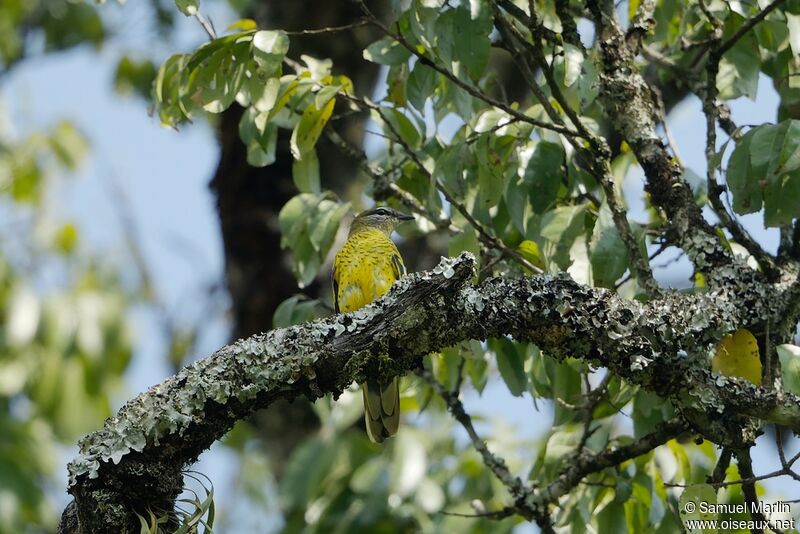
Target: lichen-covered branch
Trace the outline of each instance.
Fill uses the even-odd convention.
[[[83,532],[126,531],[144,505],[168,510],[182,487],[181,468],[190,463],[239,420],[276,399],[291,399],[301,395],[313,399],[329,393],[336,396],[355,381],[362,382],[368,376],[386,379],[418,368],[422,356],[464,340],[503,336],[536,343],[544,352],[556,358],[577,357],[608,368],[614,374],[677,402],[691,413],[746,416],[800,430],[800,399],[785,392],[770,391],[710,373],[705,354],[724,333],[757,320],[776,322],[792,312],[797,321],[797,275],[786,275],[776,285],[762,285],[760,291],[718,290],[703,294],[673,294],[645,303],[623,300],[610,291],[583,286],[565,275],[556,277],[544,275],[515,279],[493,278],[478,286],[471,284],[476,260],[466,253],[454,259],[443,259],[434,270],[412,274],[396,283],[386,297],[356,312],[253,336],[220,349],[214,355],[191,364],[172,377],[128,402],[104,427],[81,440],[79,456],[69,464],[70,490],[76,503],[67,510],[75,511]],[[726,428],[711,428],[717,443],[742,439],[725,435]]]
[[[587,5],[597,26],[602,60],[602,69],[600,77],[600,101],[614,127],[632,148],[647,177],[646,189],[652,202],[664,212],[680,247],[685,251],[698,271],[706,272],[710,283],[723,282],[740,275],[754,278],[723,245],[695,203],[690,188],[683,178],[681,166],[669,153],[656,130],[656,110],[647,84],[634,62],[637,47],[630,47],[616,15],[613,2],[606,0],[588,0]]]
[[[706,138],[707,188],[709,201],[720,222],[728,229],[735,240],[742,245],[756,259],[763,270],[771,277],[776,276],[777,272],[772,260],[759,244],[755,242],[737,220],[730,215],[723,204],[720,196],[724,189],[716,180],[716,173],[718,161],[716,150],[716,125],[718,121],[720,110],[717,100],[718,92],[716,82],[722,55],[720,46],[722,29],[721,22],[706,9],[703,9],[713,27],[712,37],[709,44],[710,48],[709,58],[706,65],[706,76],[705,89],[702,96],[704,113],[706,117]],[[700,6],[706,6],[701,2]]]
[[[551,93],[582,138],[567,137],[568,141],[578,153],[582,154],[591,172],[602,187],[616,227],[627,251],[631,272],[650,296],[658,296],[660,290],[647,261],[641,254],[639,244],[632,233],[623,204],[617,195],[609,161],[610,151],[605,140],[587,129],[576,112],[567,101],[545,56],[541,41],[543,28],[531,4],[530,15],[522,14],[530,29],[533,40],[528,39],[506,19],[498,6],[494,4],[494,15],[495,21],[506,47],[517,63],[530,88],[554,123],[563,124],[561,117],[536,83],[533,71],[538,68],[543,73]],[[518,7],[508,13],[516,13],[515,18],[521,21]],[[515,44],[515,40],[520,43],[524,50],[520,50]],[[589,141],[587,147],[583,140]],[[504,6],[506,10],[512,8]]]

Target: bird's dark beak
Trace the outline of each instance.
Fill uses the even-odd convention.
[[[413,215],[402,214],[398,214],[398,216],[397,218],[401,221],[409,221],[414,219]]]

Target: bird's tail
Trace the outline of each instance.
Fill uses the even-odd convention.
[[[399,396],[399,380],[396,376],[390,382],[382,383],[375,380],[369,380],[362,385],[365,413],[365,419],[367,434],[372,442],[381,443],[388,437],[392,436],[398,431],[400,417]]]

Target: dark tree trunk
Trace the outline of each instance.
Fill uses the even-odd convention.
[[[291,176],[292,161],[289,146],[290,132],[281,131],[274,165],[263,168],[250,167],[246,161],[246,148],[239,139],[238,124],[243,108],[234,106],[222,114],[217,130],[222,153],[210,186],[216,195],[225,254],[226,281],[231,298],[233,325],[232,337],[236,339],[271,329],[273,312],[282,301],[299,291],[292,272],[289,252],[281,250],[278,217],[281,207],[297,192]],[[332,58],[337,73],[347,73],[352,79],[359,94],[370,94],[378,75],[378,67],[363,60],[359,51],[379,36],[372,28],[359,27],[350,30],[313,35],[292,35],[289,56],[297,60],[304,54],[323,59]],[[354,3],[319,0],[296,2],[265,0],[252,6],[250,16],[256,19],[262,28],[279,28],[289,31],[325,28],[349,24],[359,20],[361,14]],[[290,403],[282,401],[255,416],[252,421],[261,432],[274,465],[277,471],[295,446],[318,427],[318,421],[307,400],[300,399]],[[318,147],[323,183],[326,188],[339,192],[358,170],[352,162],[323,140]],[[340,134],[353,144],[360,145],[363,139],[363,117],[354,116],[337,122],[336,127]],[[328,288],[326,283],[315,283],[303,290],[308,296],[315,297]]]

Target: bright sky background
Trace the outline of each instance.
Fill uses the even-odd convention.
[[[89,139],[92,153],[87,164],[74,176],[60,184],[57,207],[61,215],[79,221],[86,245],[124,261],[121,227],[111,183],[118,182],[125,194],[140,235],[140,242],[158,290],[168,308],[191,323],[198,319],[196,301],[210,284],[222,280],[223,258],[215,205],[208,184],[217,163],[218,150],[213,131],[203,122],[185,126],[180,133],[164,128],[147,114],[145,102],[133,97],[120,97],[113,92],[113,77],[116,61],[124,51],[164,58],[170,53],[192,49],[206,38],[196,21],[179,17],[176,41],[163,43],[154,38],[144,3],[131,2],[123,7],[110,2],[101,8],[110,21],[124,22],[123,31],[98,54],[87,48],[25,61],[0,83],[0,109],[10,112],[12,131],[21,137],[30,131],[45,128],[65,118],[72,120]],[[470,392],[465,400],[470,411],[499,417],[519,428],[523,437],[541,436],[550,424],[549,408],[538,414],[532,410],[530,397],[512,398],[498,379],[489,385],[482,399]],[[122,401],[169,376],[169,369],[163,360],[164,341],[153,315],[139,311],[134,315],[138,349],[129,373],[129,389],[118,401]],[[256,519],[241,499],[231,509],[237,462],[232,454],[216,445],[195,468],[213,479],[220,511],[240,526],[253,525]],[[684,162],[702,177],[705,173],[705,126],[699,99],[689,98],[672,111],[669,122]],[[768,80],[761,79],[757,103],[742,99],[732,103],[733,117],[739,126],[776,119],[777,97]],[[631,171],[624,189],[633,209],[632,218],[641,220],[643,206],[641,171]],[[777,230],[764,231],[760,213],[740,218],[747,229],[773,252],[777,246]],[[208,328],[198,348],[198,357],[209,354],[228,339],[225,325],[219,320]],[[675,284],[688,280],[691,268],[685,259],[655,273],[661,282]],[[759,474],[779,467],[773,444],[758,447],[754,463]],[[775,497],[797,498],[798,485],[785,480],[764,482]],[[219,29],[226,27],[234,18],[216,3],[207,6]],[[57,507],[67,502],[62,488],[56,489]],[[63,465],[76,451],[65,450]]]

